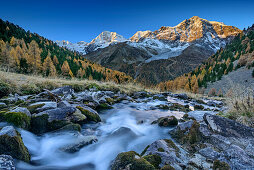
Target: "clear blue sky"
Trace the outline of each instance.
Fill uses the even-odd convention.
[[[185,19],[196,16],[210,20],[223,22],[229,25],[233,25],[241,29],[254,23],[254,0],[218,0],[208,1],[204,0],[200,1],[196,0],[173,0],[122,0],[85,0],[81,1],[75,0],[10,0],[1,0],[0,7],[0,18],[17,24],[27,30],[38,33],[43,36],[52,40],[68,40],[72,42],[83,41],[89,42],[101,32],[106,30],[116,32],[127,38],[131,37],[136,31],[142,30],[156,30],[163,26],[174,26]]]

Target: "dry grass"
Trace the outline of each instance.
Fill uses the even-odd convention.
[[[228,109],[227,113],[224,113],[224,115],[241,123],[251,127],[254,127],[254,89],[252,88],[245,88],[241,86],[237,85],[236,85],[230,89],[227,94],[226,102]]]
[[[8,72],[6,72],[0,71],[0,81],[8,85],[9,85],[9,89],[10,93],[27,94],[33,93],[37,93],[43,90],[44,89],[51,89],[56,88],[62,86],[69,85],[73,87],[75,91],[81,91],[86,89],[90,87],[94,87],[105,90],[119,91],[124,92],[129,94],[130,93],[137,91],[148,91],[153,93],[158,92],[154,89],[148,89],[136,84],[129,83],[127,84],[118,84],[111,82],[102,82],[91,80],[68,79],[60,78],[47,78],[37,75],[26,75]],[[1,84],[0,87],[1,89]]]

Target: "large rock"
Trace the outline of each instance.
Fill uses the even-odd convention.
[[[28,129],[30,128],[30,124],[31,118],[32,117],[28,116],[27,115],[24,111],[23,113],[21,112],[7,112],[4,111],[0,112],[0,121],[2,121],[10,123],[17,127],[21,128]],[[25,111],[27,111],[26,109]]]
[[[4,154],[12,156],[12,157],[23,161],[28,162],[30,161],[30,156],[28,150],[24,144],[20,135],[14,128],[13,126],[5,126],[7,127],[3,127],[0,132],[0,154]]]
[[[230,137],[247,138],[254,138],[254,129],[243,125],[232,120],[218,116],[209,114],[205,114],[203,118],[204,118],[204,120],[208,126],[210,130],[212,130],[214,133],[219,134],[226,137]]]
[[[94,136],[84,136],[79,134],[79,135],[74,136],[75,138],[75,142],[68,145],[60,149],[62,150],[62,151],[70,153],[73,153],[78,151],[85,146],[86,146],[93,143],[97,142],[99,140]]]
[[[37,113],[40,112],[41,112],[51,109],[55,109],[57,107],[57,103],[55,102],[47,101],[49,102],[37,102],[30,105],[29,104],[29,108],[32,108],[38,106],[42,106],[37,108],[33,111]]]
[[[31,113],[30,112],[27,108],[21,107],[17,107],[14,109],[10,110],[10,112],[17,112],[26,114],[28,117],[31,117]]]
[[[35,133],[39,134],[59,129],[71,123],[81,123],[81,124],[86,122],[87,118],[84,114],[82,114],[80,110],[74,107],[65,107],[61,108],[58,108],[49,110],[36,114],[32,116],[31,126],[32,126],[31,130]]]
[[[96,113],[98,112],[86,106],[80,107],[82,106],[77,106],[77,107],[81,112],[81,113],[85,115],[89,121],[100,122],[101,120],[101,119],[98,113]]]
[[[16,170],[14,163],[14,161],[12,157],[8,155],[0,155],[0,169],[3,170]]]
[[[178,121],[175,116],[165,116],[167,117],[162,117],[160,118],[156,121],[152,122],[152,124],[158,123],[159,126],[167,127],[176,126],[178,123]]]
[[[111,169],[114,170],[142,170],[155,170],[155,167],[151,164],[145,159],[140,156],[140,155],[133,151],[128,151],[130,152],[125,152],[118,154],[116,158],[113,162],[111,166]]]
[[[161,162],[160,166],[162,167],[165,165],[170,165],[175,168],[177,169],[181,169],[180,165],[182,164],[186,164],[185,160],[186,158],[180,151],[180,149],[176,146],[172,140],[168,139],[161,139],[163,140],[158,140],[154,142],[150,145],[148,145],[142,153],[142,155],[157,155],[161,157]]]

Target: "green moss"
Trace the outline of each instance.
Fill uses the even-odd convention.
[[[95,83],[92,83],[88,85],[87,88],[87,89],[94,88],[97,90],[100,90],[100,86]]]
[[[13,137],[9,137],[11,136],[5,134],[0,136],[0,154],[4,154],[9,155],[16,159],[22,160],[26,162],[29,162],[30,160],[30,156],[28,151],[23,142],[21,137],[19,133],[17,132],[18,135]]]
[[[160,152],[164,152],[166,151],[162,148],[161,148],[156,149]]]
[[[61,128],[71,123],[66,121],[60,120],[53,120],[52,122],[48,122],[47,127],[47,131],[53,131]]]
[[[107,102],[107,103],[112,104],[114,104],[114,99],[110,98],[105,98]]]
[[[81,129],[81,126],[78,124],[71,123],[67,125],[62,127],[63,128],[61,128],[57,130],[64,131],[79,131],[80,133]]]
[[[35,113],[36,109],[43,107],[45,104],[46,103],[41,103],[43,104],[38,104],[30,106],[27,107],[27,108],[31,113]]]
[[[161,162],[161,157],[157,155],[149,155],[142,157],[145,159],[156,168],[159,169],[159,166]]]
[[[126,169],[128,168],[130,170],[155,170],[155,167],[151,164],[145,159],[139,156],[136,152],[132,151],[130,151],[128,152],[120,153],[116,158],[116,159],[112,165],[111,169],[113,170]]]
[[[142,152],[141,155],[142,156],[146,153],[147,149],[151,146],[149,145],[147,146],[146,147]]]
[[[218,160],[215,160],[213,163],[213,170],[230,170],[231,169],[229,165],[225,162],[222,162]]]
[[[1,119],[2,117],[3,121],[5,121],[12,124],[17,127],[27,129],[29,129],[30,125],[31,118],[26,115],[25,113],[17,112],[2,112],[1,115]]]
[[[168,147],[172,148],[176,150],[177,152],[181,151],[179,149],[172,140],[168,139],[164,139],[165,142],[167,143]]]
[[[110,109],[114,108],[106,103],[103,103],[101,104],[96,108],[101,109]]]
[[[165,165],[159,170],[175,170],[175,168],[174,168],[170,165]]]
[[[83,108],[79,106],[75,107],[80,110],[82,114],[84,114],[87,118],[88,120],[96,122],[101,122],[101,117],[100,119],[99,115],[96,114],[91,112],[90,111]]]
[[[163,117],[158,119],[158,125],[160,126],[167,127],[174,126],[178,125],[178,121],[175,116],[171,116],[167,117]]]
[[[168,110],[170,107],[167,105],[159,104],[161,105],[157,105],[156,107],[163,110]]]

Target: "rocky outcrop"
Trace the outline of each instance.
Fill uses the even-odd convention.
[[[30,160],[30,155],[25,145],[24,144],[20,135],[14,128],[13,126],[4,126],[0,131],[0,154],[4,154],[9,155],[16,159],[23,160],[21,161],[29,162]]]

